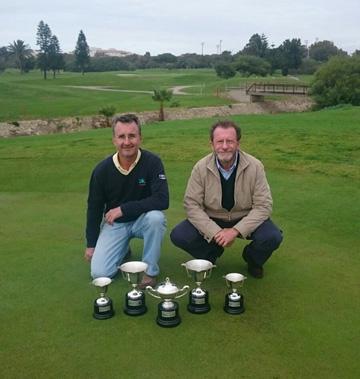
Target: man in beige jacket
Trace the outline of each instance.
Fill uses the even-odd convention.
[[[252,156],[240,150],[241,129],[231,121],[220,121],[213,125],[210,131],[210,141],[213,152],[196,163],[189,179],[184,199],[184,206],[187,213],[187,219],[178,224],[172,231],[170,237],[174,244],[199,259],[206,259],[214,263],[218,257],[222,255],[224,248],[231,246],[237,238],[252,240],[244,249],[242,255],[248,266],[248,272],[254,277],[263,278],[263,266],[274,250],[278,248],[282,240],[282,233],[270,219],[272,208],[272,199],[271,194],[262,163]]]

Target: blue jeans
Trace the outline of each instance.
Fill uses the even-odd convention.
[[[144,242],[142,261],[148,264],[146,273],[151,276],[155,276],[159,274],[159,268],[158,263],[160,256],[161,245],[166,228],[166,220],[163,212],[154,210],[143,214],[134,221],[123,223],[115,223],[111,225],[104,223],[97,242],[91,262],[91,274],[92,278],[103,277],[114,277],[118,271],[118,266],[123,260],[129,249],[129,243],[132,238],[142,238]]]

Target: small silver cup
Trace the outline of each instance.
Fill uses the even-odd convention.
[[[93,317],[97,319],[106,319],[111,318],[114,314],[113,304],[112,301],[106,294],[108,286],[112,281],[109,277],[98,277],[91,282],[96,287],[99,292],[99,296],[94,302],[94,306]]]
[[[225,299],[224,311],[230,314],[240,314],[245,311],[244,300],[243,295],[239,292],[241,287],[242,287],[246,278],[245,276],[239,273],[230,273],[224,276],[227,287],[231,289],[230,293],[226,294]]]

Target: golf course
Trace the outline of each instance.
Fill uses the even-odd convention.
[[[89,263],[84,260],[85,239],[84,234],[89,177],[98,162],[114,152],[111,129],[96,129],[75,133],[0,139],[0,243],[2,259],[0,321],[1,329],[0,378],[262,378],[281,379],[304,378],[357,378],[360,373],[359,345],[360,327],[360,251],[359,247],[360,211],[360,107],[344,105],[313,112],[230,116],[242,129],[241,149],[261,160],[265,167],[274,202],[272,219],[284,232],[284,241],[264,267],[265,274],[262,280],[249,277],[241,253],[247,241],[239,240],[226,250],[203,287],[208,290],[211,309],[207,314],[192,314],[187,311],[187,296],[178,300],[181,322],[176,328],[161,328],[156,323],[158,300],[146,295],[147,313],[133,318],[123,312],[125,294],[132,288],[119,274],[110,285],[107,293],[114,302],[115,316],[102,321],[93,318],[93,303],[99,293],[91,283]],[[185,90],[190,94],[173,96],[181,107],[231,104],[231,100],[216,95],[216,88],[242,85],[246,80],[237,76],[226,81],[208,70],[143,70],[129,76],[112,73],[65,73],[52,80],[43,81],[39,72],[22,75],[9,71],[0,75],[0,122],[97,114],[101,106],[114,106],[117,113],[159,109],[148,93],[86,90],[69,86],[98,86],[120,90],[151,91],[156,87],[192,86]],[[162,248],[159,282],[168,277],[180,288],[184,285],[195,286],[181,265],[192,258],[170,242],[169,233],[174,226],[186,217],[183,207],[183,194],[193,165],[210,151],[209,128],[218,118],[151,122],[142,128],[142,148],[155,152],[164,163],[170,190],[170,208],[166,210],[167,230]],[[245,300],[245,313],[231,316],[222,309],[227,290],[224,274],[238,272],[248,277],[241,291]],[[132,240],[132,260],[141,260],[142,240]],[[296,81],[309,83],[309,76]]]

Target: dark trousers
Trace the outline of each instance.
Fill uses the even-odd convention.
[[[174,227],[170,235],[171,240],[174,245],[184,250],[197,259],[205,259],[215,263],[216,259],[222,255],[224,248],[218,245],[212,240],[209,244],[195,227],[186,219]],[[283,239],[282,232],[269,218],[261,224],[247,239],[252,241],[243,249],[246,255],[254,264],[261,266],[269,259],[271,255],[279,246]],[[212,219],[222,228],[232,228],[239,220],[230,222]]]

